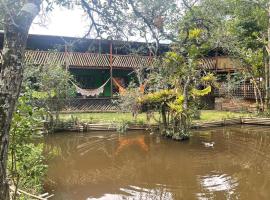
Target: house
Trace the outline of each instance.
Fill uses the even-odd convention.
[[[149,51],[146,43],[138,42],[132,42],[112,40],[93,39],[43,35],[34,35],[30,34],[27,41],[26,62],[30,62],[34,64],[39,64],[48,65],[53,63],[61,65],[71,72],[74,76],[80,88],[83,89],[93,90],[103,86],[102,90],[100,90],[92,96],[86,97],[79,95],[75,98],[68,100],[66,111],[101,111],[114,111],[118,109],[112,102],[114,95],[119,89],[117,85],[124,87],[128,86],[131,80],[136,80],[134,69],[141,67],[147,67],[153,64],[153,59]],[[229,73],[233,73],[236,69],[233,60],[228,57],[217,55],[211,57],[202,59],[200,67],[206,70],[211,71],[222,77]],[[213,94],[204,98],[208,108],[214,108],[215,102],[215,97]],[[169,50],[168,45],[162,44],[158,53],[161,54]],[[0,50],[3,46],[3,32],[0,32]],[[220,97],[220,94],[215,95]]]

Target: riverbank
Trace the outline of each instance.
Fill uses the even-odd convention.
[[[60,120],[64,122],[71,121],[75,121],[76,120],[83,123],[120,123],[125,122],[135,124],[156,124],[156,120],[152,119],[148,121],[145,113],[138,114],[137,118],[135,120],[133,117],[131,113],[76,113],[66,114],[66,113],[60,115]],[[208,122],[217,121],[225,119],[235,118],[246,117],[250,117],[254,116],[254,114],[248,113],[232,112],[226,111],[206,110],[202,110],[201,113],[200,119],[196,120],[193,121],[196,122]],[[155,119],[159,119],[159,115],[158,113],[154,113],[154,117]]]
[[[136,130],[159,129],[157,121],[159,118],[159,113],[154,113],[154,118],[156,119],[147,120],[146,114],[139,114],[136,119],[132,117],[132,113],[74,113],[72,114],[61,114],[60,117],[61,123],[56,127],[56,131],[77,131],[81,132],[94,131],[113,131],[124,132],[128,130]],[[248,119],[253,119],[254,115],[247,113],[242,113],[222,111],[214,111],[203,110],[201,113],[201,117],[197,120],[193,120],[192,127],[193,128],[217,127],[232,124],[240,124],[247,123]]]

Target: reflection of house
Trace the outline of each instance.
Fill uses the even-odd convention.
[[[136,146],[138,147],[145,152],[148,152],[149,148],[150,147],[146,144],[145,140],[145,136],[139,136],[134,138],[130,138],[122,137],[124,138],[119,138],[119,143],[116,150],[116,154],[118,154],[126,148],[128,148],[132,146]]]
[[[36,64],[42,64],[46,65],[53,64],[59,64],[67,68],[74,76],[80,87],[86,89],[96,89],[106,82],[110,77],[114,77],[120,85],[126,87],[132,79],[136,81],[136,77],[133,71],[139,67],[147,67],[154,63],[145,43],[137,42],[130,42],[103,40],[81,39],[68,37],[37,35],[29,35],[26,54],[26,61]],[[75,98],[69,101],[68,106],[70,111],[79,110],[89,111],[98,110],[112,111],[116,109],[111,102],[111,100],[118,89],[113,83],[113,81],[108,81],[101,93],[96,97],[83,98],[79,95]],[[202,58],[200,67],[205,70],[214,72],[221,76],[235,71],[236,67],[235,62],[227,57],[217,56],[207,58],[203,59]],[[214,97],[205,97],[211,108],[214,107]],[[161,45],[160,53],[168,51],[168,45]],[[0,31],[0,49],[2,49],[3,39],[3,33]],[[57,52],[51,49],[57,50]]]

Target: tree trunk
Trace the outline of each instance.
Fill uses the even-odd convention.
[[[166,130],[167,129],[167,125],[166,112],[166,105],[164,102],[162,106],[161,105],[161,110],[162,122],[164,127],[162,127]]]
[[[8,1],[7,4],[5,16],[4,35],[3,58],[2,64],[0,67],[0,137],[1,141],[0,146],[0,200],[5,200],[9,199],[9,185],[7,177],[7,159],[8,155],[9,133],[12,117],[16,102],[18,98],[20,91],[22,79],[23,71],[24,52],[28,35],[28,32],[33,20],[39,12],[41,1],[39,0],[28,0],[21,8],[20,10],[15,10],[14,5],[8,5]]]
[[[270,74],[270,2],[269,0],[268,7],[268,33],[267,37],[268,41],[266,48],[268,56],[268,59],[266,59],[266,63],[268,60],[268,64],[265,67],[265,88],[266,92],[265,97],[265,103],[266,109],[269,109],[270,92],[269,90],[270,84],[270,79],[269,81],[270,77],[269,78]]]
[[[187,79],[184,85],[183,92],[184,101],[183,104],[183,110],[184,112],[187,111],[188,107],[188,88],[190,84],[190,77],[187,77]]]
[[[190,85],[191,79],[190,81],[190,77],[187,77],[187,79],[184,85],[183,92],[183,98],[184,96],[183,105],[183,114],[181,114],[181,125],[183,131],[184,129],[185,133],[189,127],[188,126],[188,115],[187,117],[188,111],[188,89]]]
[[[270,95],[269,91],[268,87],[269,89],[269,70],[270,62],[268,65],[269,60],[268,62],[268,55],[266,51],[264,51],[264,78],[265,82],[264,80],[264,91],[265,89],[264,99],[265,109],[268,110],[269,108],[269,99]]]

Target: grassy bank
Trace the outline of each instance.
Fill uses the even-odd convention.
[[[250,117],[255,114],[247,113],[234,112],[226,111],[208,110],[203,110],[201,113],[201,115],[200,120],[195,120],[197,121],[201,121],[205,122],[210,121],[218,121],[224,119],[236,118],[245,117]]]
[[[131,113],[73,113],[71,114],[61,114],[60,117],[61,120],[66,121],[72,120],[76,119],[81,122],[99,123],[103,123],[124,122],[122,121],[133,123],[145,124],[147,121],[146,114],[144,113],[138,115],[136,120],[133,118]],[[203,122],[212,121],[216,121],[224,119],[233,118],[246,117],[250,116],[250,114],[244,113],[240,113],[224,111],[207,110],[203,110],[202,112],[201,110],[201,119],[195,121],[197,122],[201,121]],[[159,120],[159,114],[155,112],[155,118]],[[153,124],[156,122],[152,119],[149,123]]]

